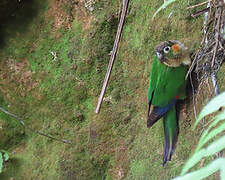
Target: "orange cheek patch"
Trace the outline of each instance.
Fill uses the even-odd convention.
[[[180,49],[178,44],[176,44],[172,46],[172,50],[177,53],[177,51],[178,53]]]

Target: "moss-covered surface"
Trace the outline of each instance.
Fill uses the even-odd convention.
[[[0,175],[0,179],[63,179],[67,180],[71,179],[150,179],[154,180],[163,179],[167,180],[178,175],[182,167],[198,141],[200,132],[190,130],[194,120],[191,96],[187,101],[187,114],[180,112],[180,133],[178,145],[172,160],[164,169],[162,165],[163,143],[163,135],[162,124],[158,123],[150,129],[146,129],[146,101],[149,71],[152,60],[154,47],[160,42],[169,39],[177,39],[189,46],[192,51],[198,48],[201,32],[202,18],[191,19],[185,6],[197,2],[187,0],[178,2],[160,12],[153,22],[152,18],[153,14],[162,2],[155,0],[131,0],[116,61],[113,70],[100,114],[96,115],[94,111],[101,88],[116,33],[119,16],[122,1],[113,0],[97,1],[91,4],[94,8],[93,12],[86,8],[84,1],[74,1],[34,0],[32,1],[22,1],[22,6],[4,25],[1,34],[2,40],[0,54],[1,59],[0,66],[1,73],[0,86],[1,95],[0,105],[24,119],[25,123],[31,127],[59,138],[71,140],[74,145],[69,145],[48,139],[26,130],[12,118],[0,112],[0,148],[11,152],[10,161],[5,164],[4,172]],[[207,98],[198,103],[199,108],[207,102]],[[172,17],[168,20],[167,16],[173,11]]]

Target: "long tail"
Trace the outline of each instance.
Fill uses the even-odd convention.
[[[164,118],[163,122],[164,126],[164,133],[165,137],[164,146],[163,165],[164,167],[168,160],[170,161],[176,147],[177,142],[178,138],[179,131],[178,122],[178,117],[177,119],[175,104],[167,113]]]

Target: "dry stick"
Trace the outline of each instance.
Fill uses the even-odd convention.
[[[220,10],[219,18],[218,18],[216,30],[216,38],[215,36],[216,42],[216,46],[215,46],[212,62],[211,67],[212,69],[215,63],[216,55],[218,49],[219,41],[219,35],[221,23],[221,18],[223,11],[223,7],[221,7]],[[216,96],[217,94],[218,96],[219,92],[217,84],[217,80],[215,72],[214,71],[211,75],[212,82],[214,87],[214,92]]]
[[[205,8],[196,12],[196,13],[190,15],[194,18],[197,17],[205,13],[206,13],[212,9],[210,7],[206,7],[208,8]],[[217,6],[213,7],[215,8],[224,7],[221,5]]]
[[[96,111],[96,113],[99,113],[100,109],[103,99],[104,95],[109,79],[114,62],[118,48],[118,46],[120,39],[123,26],[126,14],[129,1],[130,0],[124,0],[123,8],[122,11],[118,28],[115,41],[114,40],[114,44],[112,52],[110,59],[110,60],[105,77],[102,89],[99,97],[97,106]]]
[[[191,72],[192,72],[197,60],[197,55],[198,57],[199,49],[195,55],[195,57],[186,75],[185,79],[186,81],[188,77]]]
[[[218,18],[216,30],[216,38],[215,36],[216,41],[216,45],[214,51],[212,62],[211,67],[213,67],[215,62],[217,50],[218,50],[219,40],[220,27],[221,21],[221,17],[223,12],[223,8],[221,6],[220,11],[219,18]]]
[[[14,114],[9,112],[3,108],[1,107],[0,106],[0,111],[4,112],[4,113],[9,115],[10,116],[14,118],[25,128],[31,131],[32,132],[48,138],[53,140],[61,142],[67,144],[72,144],[72,142],[68,140],[63,139],[59,139],[43,133],[39,131],[37,131],[25,125],[24,121],[23,121],[18,117]]]
[[[213,0],[209,0],[192,6],[187,7],[187,9],[191,9],[197,7],[208,3],[209,2]]]
[[[216,95],[220,94],[219,93],[217,82],[217,80],[215,72],[214,71],[211,75],[212,82],[213,84],[215,96]]]
[[[194,87],[191,74],[188,76],[190,77],[190,81],[192,89],[192,96],[193,100],[192,98],[193,104],[193,109],[195,118],[197,121],[197,115],[195,103],[195,98]]]
[[[206,8],[204,9],[196,12],[196,13],[190,15],[194,18],[197,17],[209,11],[211,9],[209,8]]]
[[[195,95],[193,82],[192,79],[191,73],[194,67],[196,61],[198,67],[198,63],[197,56],[198,58],[199,49],[196,54],[193,62],[192,63],[191,67],[190,67],[188,72],[186,76],[186,78],[187,78],[189,74],[189,76],[192,89],[192,96],[193,110],[195,119],[197,120],[197,115],[196,106],[196,102],[195,104],[196,99]],[[204,17],[204,30],[203,28],[204,34],[206,34],[206,30],[205,29],[207,28],[205,28],[207,20],[208,20],[208,11],[206,11],[206,13]],[[210,2],[208,2],[208,4],[207,8],[209,8]],[[206,36],[205,41],[205,42],[208,41]],[[200,84],[198,88],[198,90],[199,90],[201,83]],[[198,91],[197,94],[198,96]]]

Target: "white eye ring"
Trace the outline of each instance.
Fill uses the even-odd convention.
[[[169,53],[169,52],[171,48],[168,46],[163,49],[164,53],[167,53],[165,54]]]

